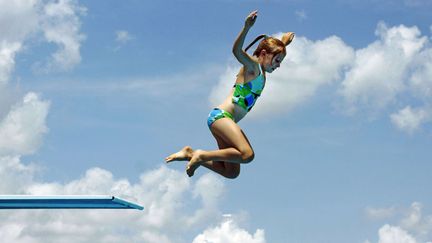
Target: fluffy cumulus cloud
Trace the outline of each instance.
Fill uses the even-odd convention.
[[[208,228],[202,233],[197,236],[193,241],[193,243],[208,243],[206,242],[218,243],[265,243],[266,242],[265,238],[265,234],[263,230],[259,229],[253,234],[251,234],[244,229],[240,228],[237,224],[233,219],[229,219],[213,228]]]
[[[22,101],[12,107],[5,117],[0,120],[0,178],[2,178],[2,183],[0,183],[0,190],[2,194],[6,194],[23,193],[24,188],[32,183],[34,176],[38,169],[36,165],[25,165],[20,162],[21,155],[31,154],[36,151],[42,143],[43,135],[47,132],[46,119],[49,108],[49,102],[41,100],[39,96],[33,93],[29,93],[24,97]]]
[[[364,115],[366,119],[387,113],[389,119],[395,126],[403,131],[411,133],[417,130],[423,125],[432,121],[432,80],[432,49],[428,36],[423,36],[416,26],[408,27],[403,25],[390,27],[381,21],[374,32],[378,38],[363,48],[357,49],[349,46],[336,36],[329,37],[322,40],[313,41],[306,38],[297,36],[293,42],[287,49],[287,56],[279,69],[269,76],[269,80],[266,84],[266,89],[252,114],[260,116],[264,113],[271,114],[284,114],[305,103],[316,95],[319,89],[331,85],[335,87],[334,98],[336,106],[341,113],[349,115]],[[220,82],[213,89],[209,100],[215,106],[225,98],[233,82],[228,82],[236,76],[239,66],[229,65],[225,73],[221,75]]]
[[[391,122],[398,128],[409,133],[412,133],[418,130],[424,125],[432,121],[432,55],[432,48],[427,48],[418,54],[412,65],[413,72],[411,73],[407,84],[410,92],[419,102],[421,104],[414,107],[408,105],[391,114]]]
[[[25,38],[26,38],[37,29],[37,20],[38,18],[36,12],[37,0],[23,1],[16,1],[0,0],[0,33],[2,33],[0,37],[0,86],[3,85],[8,81],[9,77],[15,66],[15,56],[22,48],[22,44]]]
[[[413,133],[421,127],[421,125],[427,122],[431,119],[431,111],[427,110],[423,108],[418,108],[414,109],[409,106],[408,106],[404,108],[395,113],[391,114],[391,120],[394,125],[401,130],[409,133]]]
[[[18,158],[4,157],[0,161],[0,172],[7,170],[21,177],[15,178],[3,177],[2,190],[10,193],[13,191],[28,194],[45,195],[68,194],[78,194],[115,195],[139,203],[145,207],[144,211],[126,210],[53,210],[1,211],[0,236],[6,242],[156,242],[189,242],[190,233],[198,229],[204,229],[205,225],[217,224],[221,217],[218,205],[223,195],[224,187],[223,183],[219,177],[213,174],[206,174],[199,178],[196,182],[192,182],[181,172],[169,169],[165,166],[143,173],[137,183],[130,183],[127,179],[117,178],[109,171],[99,168],[91,168],[82,177],[64,184],[55,182],[51,183],[36,182],[33,178],[34,170],[29,166],[24,166]],[[199,239],[220,239],[223,241],[209,241],[212,242],[265,242],[263,230],[257,230],[254,235],[250,235],[243,229],[239,227],[233,222],[226,222],[221,224],[220,228],[208,229],[195,238],[195,242],[208,242]],[[24,178],[28,179],[16,184],[14,183]],[[220,238],[214,238],[216,233]]]
[[[0,31],[2,34],[0,37],[0,84],[7,82],[10,75],[14,68],[15,64],[14,58],[17,53],[23,49],[22,47],[38,36],[43,36],[44,41],[55,45],[57,49],[46,63],[40,63],[36,65],[45,71],[60,70],[69,70],[81,61],[80,50],[81,43],[84,39],[84,35],[80,31],[80,27],[81,23],[79,17],[85,13],[85,9],[79,5],[78,1],[74,0],[60,0],[56,1],[40,0],[16,1],[0,0]]]
[[[70,211],[66,210],[54,210],[18,211],[3,213],[6,218],[0,225],[0,234],[8,234],[12,242],[25,242],[29,239],[35,242],[175,242],[182,242],[182,236],[192,228],[208,222],[201,218],[191,221],[189,216],[198,210],[209,213],[205,219],[212,218],[215,222],[218,218],[218,214],[213,208],[206,210],[209,205],[203,201],[213,200],[216,205],[221,195],[217,194],[210,198],[205,196],[206,192],[201,192],[197,198],[196,209],[187,209],[187,202],[192,203],[188,198],[188,194],[195,190],[201,191],[200,185],[203,181],[217,187],[223,186],[219,178],[209,173],[198,179],[196,183],[191,183],[182,173],[163,167],[154,170],[143,173],[138,183],[132,184],[126,179],[116,179],[111,172],[98,168],[89,169],[82,177],[65,184],[55,183],[40,183],[34,182],[26,187],[23,191],[29,194],[47,195],[64,194],[110,194],[139,203],[145,207],[145,211],[91,210]],[[5,229],[12,229],[18,232],[11,234]],[[199,200],[203,202],[200,206]]]
[[[85,37],[80,31],[80,26],[81,24],[79,16],[85,14],[86,10],[85,8],[80,6],[76,0],[58,0],[60,1],[49,2],[44,6],[40,17],[41,25],[41,29],[47,42],[53,43],[58,46],[57,51],[52,54],[52,58],[48,62],[46,67],[49,70],[57,69],[64,70],[69,70],[79,63],[81,62],[80,49],[81,43]]]
[[[21,156],[13,156],[10,155],[6,156],[0,156],[0,176],[2,179],[2,183],[0,183],[0,194],[19,194],[24,193],[24,189],[32,183],[35,174],[38,170],[37,166],[33,164],[27,165],[22,164],[20,160]]]
[[[13,70],[15,66],[15,56],[17,52],[21,49],[21,44],[18,42],[11,42],[3,41],[1,42],[0,43],[0,86],[4,86],[6,84],[9,79],[9,77]]]
[[[425,215],[422,211],[423,207],[421,203],[415,202],[408,208],[397,207],[383,208],[367,208],[366,213],[369,218],[375,220],[381,220],[385,219],[387,221],[393,218],[394,223],[390,224],[386,223],[378,230],[379,243],[431,243],[432,235],[432,215]]]
[[[358,110],[375,112],[387,107],[391,102],[395,101],[396,95],[405,90],[405,81],[407,78],[410,65],[415,59],[425,44],[427,37],[420,37],[420,31],[415,27],[410,28],[403,26],[388,28],[384,23],[380,23],[376,31],[379,40],[372,43],[365,48],[356,51],[356,57],[353,66],[346,72],[346,76],[341,85],[340,92],[347,104],[347,112],[352,113]]]
[[[417,241],[409,234],[404,230],[399,227],[387,225],[384,225],[383,227],[379,229],[379,243],[417,243]]]
[[[41,100],[37,94],[33,93],[28,93],[19,104],[14,106],[3,120],[0,120],[0,156],[5,154],[12,155],[20,155],[29,154],[35,151],[41,143],[43,134],[47,132],[47,128],[45,122],[49,107],[49,102]]]

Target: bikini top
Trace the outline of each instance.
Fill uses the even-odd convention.
[[[254,105],[257,99],[261,94],[264,88],[265,84],[265,80],[260,64],[259,69],[260,72],[258,76],[252,80],[246,83],[242,84],[235,84],[233,87],[235,88],[232,99],[232,102],[238,105],[247,111],[250,111]]]

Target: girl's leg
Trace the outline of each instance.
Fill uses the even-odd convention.
[[[224,161],[224,165],[231,166],[230,163],[248,163],[252,161],[254,157],[254,152],[246,136],[237,124],[232,120],[225,117],[214,122],[210,128],[212,133],[219,142],[222,142],[225,148],[213,151],[195,150],[187,166],[187,172],[189,176],[192,176],[197,167],[206,163],[207,166],[211,167],[211,162],[207,161]]]
[[[223,176],[227,178],[232,179],[237,178],[240,173],[240,164],[221,161],[206,161],[201,164],[201,165]],[[217,142],[219,149],[223,149],[231,147],[219,137],[215,134],[213,134]]]
[[[215,172],[220,174],[225,177],[232,179],[236,178],[240,172],[240,164],[231,163],[220,161],[206,161],[201,164],[205,167]],[[189,161],[194,153],[193,149],[189,146],[185,146],[182,150],[169,156],[165,159],[167,163],[174,161]],[[214,133],[218,145],[220,149],[224,149],[230,147],[220,138],[218,138]]]

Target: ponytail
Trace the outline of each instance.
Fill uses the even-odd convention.
[[[245,48],[245,52],[251,47],[259,40],[263,38],[265,39],[269,37],[268,36],[264,34],[260,35],[250,44]]]

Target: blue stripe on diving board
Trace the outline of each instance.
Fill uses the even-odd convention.
[[[75,195],[62,195],[44,196],[22,195],[0,195],[0,209],[75,209],[134,209],[143,210],[142,206],[127,201],[113,196],[107,196],[91,195],[87,196]]]

